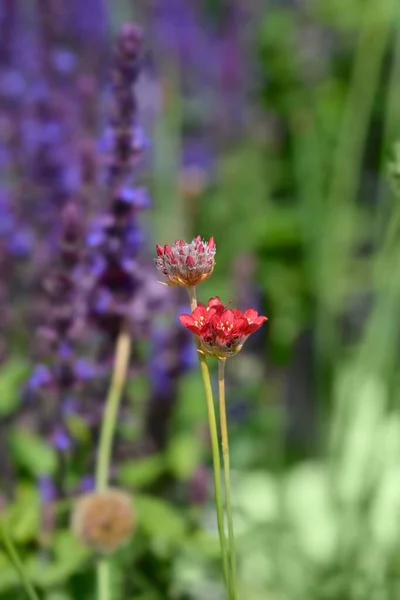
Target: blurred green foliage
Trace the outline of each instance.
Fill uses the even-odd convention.
[[[218,294],[225,301],[234,295],[233,262],[238,253],[248,252],[256,257],[256,280],[269,321],[259,382],[251,379],[261,364],[236,358],[227,368],[239,373],[242,364],[253,386],[242,386],[251,409],[239,422],[231,423],[231,458],[241,597],[246,600],[388,600],[400,597],[400,435],[399,386],[400,261],[398,199],[387,190],[385,166],[394,143],[400,135],[399,70],[398,7],[394,0],[322,0],[293,8],[267,7],[261,12],[253,52],[261,63],[251,123],[245,139],[220,155],[215,184],[205,191],[198,206],[196,225],[204,237],[215,235],[218,247],[216,274],[201,287],[201,299]],[[180,397],[166,451],[120,465],[115,479],[133,494],[138,522],[135,538],[112,560],[116,586],[123,580],[132,600],[194,599],[222,599],[214,509],[210,500],[203,506],[190,506],[186,488],[197,468],[205,462],[204,445],[196,433],[204,424],[204,401],[200,375],[192,373],[181,382]],[[35,483],[36,476],[55,473],[58,463],[51,447],[28,431],[9,428],[6,445],[18,470],[19,480],[13,502],[4,513],[5,522],[44,600],[93,600],[93,558],[68,533],[68,503],[53,507],[61,526],[43,540],[43,516]],[[188,227],[183,218],[188,208],[177,191],[181,101],[176,93],[156,127],[156,155],[152,185],[156,201],[154,218],[157,232],[173,231],[177,236]],[[312,383],[307,387],[308,409],[319,416],[316,456],[307,459],[297,455],[290,465],[284,433],[286,416],[284,408],[286,365],[300,359],[300,370],[312,369]],[[19,387],[28,366],[19,358],[12,358],[0,372],[0,415],[9,417],[19,404]],[[15,600],[18,581],[4,554],[0,552],[0,593],[2,600]],[[305,330],[311,331],[313,354],[296,354],[296,342]],[[176,484],[165,496],[158,495],[158,482],[163,478]],[[146,385],[131,381],[133,398]],[[268,380],[264,382],[266,355],[269,359]],[[174,64],[163,67],[174,78]],[[138,433],[122,429],[124,436]]]

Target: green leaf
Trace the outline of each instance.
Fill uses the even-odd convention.
[[[27,543],[36,539],[39,530],[40,522],[40,502],[37,490],[34,486],[25,484],[19,484],[16,489],[14,502],[8,507],[4,515],[4,521],[9,533],[16,542],[23,543]]]
[[[19,585],[19,577],[6,554],[0,552],[0,591],[4,592],[18,585]]]
[[[157,454],[150,456],[127,463],[121,466],[118,473],[118,481],[125,486],[137,488],[143,487],[150,484],[158,478],[165,470],[165,465],[164,456]]]
[[[175,435],[170,441],[167,451],[167,459],[169,467],[175,476],[179,479],[188,479],[194,472],[197,466],[201,463],[201,459],[203,452],[203,445],[199,437],[190,432],[182,432],[182,433]]]
[[[64,591],[60,590],[55,590],[57,591],[52,591],[47,594],[46,593],[45,600],[73,600],[72,596]]]
[[[198,530],[185,539],[183,546],[186,551],[194,553],[203,558],[216,559],[220,558],[220,546],[217,534],[213,535],[210,532],[202,530]]]
[[[206,419],[206,406],[203,381],[200,373],[197,369],[182,377],[180,382],[179,397],[179,402],[176,413],[174,416],[174,423],[181,428],[191,428],[193,424],[201,420]]]
[[[137,512],[139,525],[147,534],[153,537],[163,538],[168,541],[174,542],[178,541],[184,537],[186,529],[185,521],[181,514],[171,506],[165,502],[157,498],[147,495],[140,494],[135,497],[135,504]]]
[[[71,532],[67,530],[57,532],[53,545],[54,553],[54,560],[50,562],[44,562],[39,556],[33,556],[27,565],[28,571],[32,580],[37,585],[43,588],[49,588],[63,583],[67,580],[74,574],[81,571],[91,554],[89,550],[82,546],[75,538]]]
[[[283,490],[283,503],[286,511],[287,519],[291,526],[299,547],[306,556],[317,563],[327,564],[334,559],[339,539],[339,521],[332,495],[332,483],[328,469],[321,463],[309,461],[303,463],[290,472],[286,474]]]
[[[40,475],[52,475],[56,471],[57,465],[57,456],[55,450],[38,436],[26,430],[19,429],[13,432],[10,437],[10,445],[12,454],[15,462],[28,471],[32,476],[36,477]]]
[[[248,473],[242,473],[235,486],[234,503],[235,507],[252,523],[263,523],[275,521],[279,515],[279,499],[277,482],[272,476],[267,473],[260,471],[255,471]]]
[[[28,368],[27,364],[19,359],[15,358],[11,358],[0,368],[0,416],[4,416],[13,412],[18,406],[20,399],[20,386],[22,382],[27,376]]]

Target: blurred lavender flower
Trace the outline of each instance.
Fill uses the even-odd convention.
[[[0,244],[2,245],[3,251],[17,258],[26,258],[29,254],[32,248],[33,242],[33,233],[18,217],[12,202],[11,196],[0,190]]]
[[[12,58],[12,43],[15,30],[15,24],[17,4],[14,0],[0,0],[0,62],[4,64],[10,63]]]
[[[53,480],[48,476],[40,476],[37,481],[41,507],[41,522],[40,541],[43,546],[49,545],[56,522],[56,517],[54,507],[54,502],[56,501],[58,494],[56,486]]]
[[[72,441],[69,435],[65,429],[62,425],[57,425],[52,432],[49,438],[50,442],[55,448],[61,452],[64,452],[70,449],[72,445]]]
[[[132,184],[132,171],[139,161],[146,146],[146,140],[138,123],[137,103],[133,88],[139,75],[141,32],[137,25],[127,24],[122,28],[115,47],[113,69],[111,75],[112,84],[109,102],[109,123],[101,144],[106,170],[106,180],[110,201],[108,212],[96,220],[88,234],[87,242],[92,251],[91,271],[94,282],[90,300],[90,316],[99,328],[107,334],[109,342],[113,344],[120,330],[122,321],[127,318],[137,333],[144,330],[151,316],[162,304],[165,293],[152,283],[155,279],[151,269],[139,257],[145,237],[138,218],[139,211],[150,206],[150,201],[145,188]]]
[[[69,202],[62,212],[60,238],[50,265],[43,280],[43,288],[47,301],[45,309],[45,321],[37,331],[40,352],[46,359],[46,363],[37,364],[27,384],[28,399],[42,398],[46,405],[46,417],[41,424],[43,434],[60,454],[70,451],[73,445],[73,441],[65,425],[64,421],[70,410],[77,407],[76,398],[85,383],[96,371],[90,364],[76,356],[77,344],[84,329],[84,297],[78,282],[78,269],[82,260],[85,225],[81,212],[74,202]]]
[[[93,491],[95,488],[95,479],[93,475],[89,474],[87,474],[81,478],[78,488],[80,493],[83,494]]]
[[[56,499],[57,493],[53,482],[51,478],[47,476],[40,476],[38,479],[38,486],[41,502],[43,504],[48,504],[52,502]]]

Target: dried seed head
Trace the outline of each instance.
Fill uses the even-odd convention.
[[[72,530],[81,542],[96,552],[107,553],[113,553],[129,539],[133,531],[135,523],[135,515],[130,495],[121,490],[112,488],[102,491],[94,491],[79,498],[75,506],[72,516]]]

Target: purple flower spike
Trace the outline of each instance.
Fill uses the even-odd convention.
[[[55,486],[51,478],[47,476],[39,476],[38,481],[38,486],[40,498],[42,504],[49,504],[55,500],[57,495]]]
[[[87,493],[93,491],[95,488],[95,479],[92,474],[87,474],[81,478],[79,485],[79,492],[82,493]]]
[[[62,452],[68,451],[72,445],[72,441],[70,437],[66,431],[62,426],[58,426],[53,432],[50,437],[50,441],[53,446],[58,450]]]
[[[47,365],[42,364],[38,364],[35,368],[28,381],[28,387],[30,390],[34,390],[38,389],[43,388],[50,385],[53,381],[53,376],[50,369]]]

